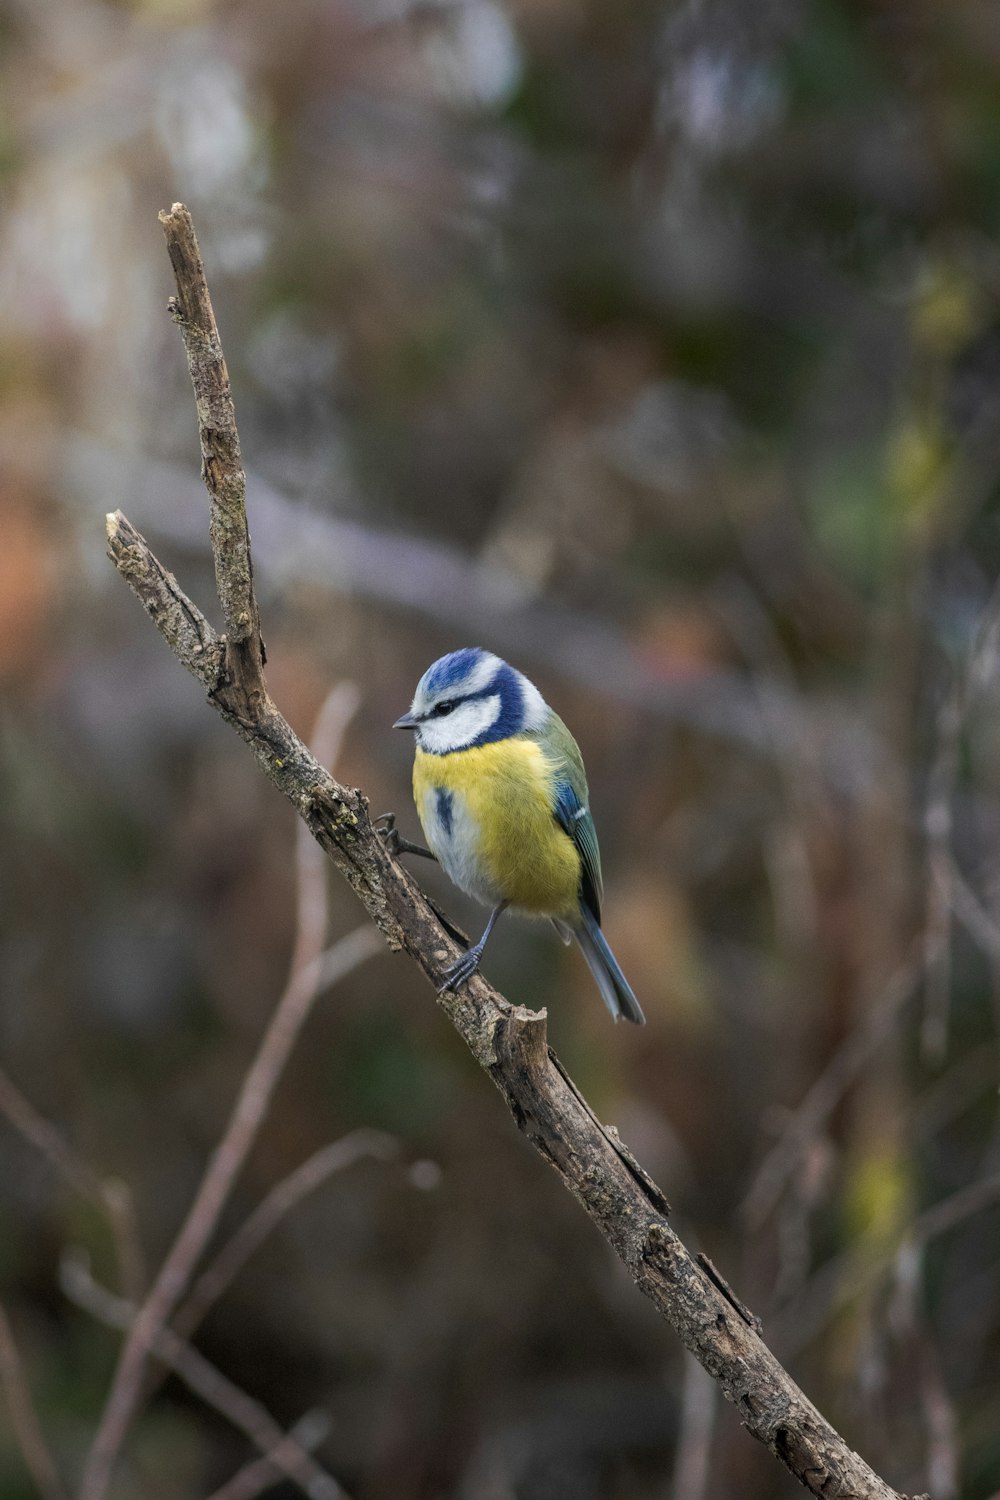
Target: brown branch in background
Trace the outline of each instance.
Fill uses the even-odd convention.
[[[211,1495],[207,1500],[252,1500],[274,1484],[286,1471],[286,1461],[296,1449],[308,1454],[321,1444],[329,1430],[330,1423],[326,1412],[308,1412],[291,1428],[285,1441],[270,1453],[247,1464]]]
[[[326,897],[315,893],[317,871],[311,857],[299,860],[300,917],[289,979],[245,1078],[230,1117],[179,1232],[148,1293],[128,1327],[107,1400],[84,1470],[79,1500],[101,1500],[110,1480],[112,1469],[143,1396],[148,1355],[187,1290],[194,1271],[209,1242],[234,1183],[259,1132],[286,1061],[320,991],[320,980],[334,973],[339,978],[381,949],[377,935],[366,925],[343,939],[324,955]],[[328,750],[334,751],[358,698],[343,687],[327,698],[320,727]],[[184,612],[200,640],[196,611]],[[201,666],[196,652],[188,653],[195,671]],[[176,583],[165,586],[175,600]],[[318,870],[319,884],[325,880],[325,871]]]
[[[851,1496],[856,1500],[894,1500],[895,1492],[860,1459],[801,1392],[753,1328],[696,1263],[670,1227],[666,1200],[611,1130],[602,1126],[548,1048],[545,1015],[514,1007],[478,975],[458,992],[440,995],[439,1003],[504,1097],[518,1125],[584,1207],[635,1280],[738,1409],[743,1423],[813,1494]],[[364,796],[338,784],[306,750],[271,701],[259,673],[252,683],[231,669],[227,645],[227,667],[209,687],[210,702],[243,737],[270,778],[295,805],[319,843],[334,859],[391,947],[406,949],[436,985],[458,951],[412,878],[393,860],[372,828]],[[111,561],[128,560],[128,581],[154,619],[178,603],[176,586],[123,516],[107,519]],[[90,1464],[82,1500],[101,1500],[132,1412],[123,1403],[122,1365]],[[170,244],[178,282],[189,288],[203,273],[188,215],[178,206],[163,222],[186,225],[185,233]],[[143,1364],[155,1324],[141,1309],[126,1344],[133,1369]],[[197,611],[185,601],[192,622],[175,654],[206,680],[195,644],[200,642]],[[208,378],[199,364],[206,339],[185,337],[196,394]],[[225,574],[230,554],[215,546],[216,570]],[[218,361],[213,319],[209,356]],[[160,1289],[158,1315],[172,1301]],[[250,577],[248,566],[228,590]],[[187,311],[199,300],[184,294]]]
[[[5,1073],[0,1069],[0,1111],[17,1131],[46,1158],[55,1169],[79,1195],[104,1208],[104,1185],[98,1175],[74,1153],[55,1126],[49,1121],[24,1097]]]
[[[780,1137],[761,1163],[741,1205],[741,1212],[752,1230],[758,1229],[778,1202],[787,1182],[810,1143],[814,1140],[864,1065],[890,1033],[901,1011],[911,997],[923,973],[927,955],[926,944],[919,944],[892,976],[876,1000],[864,1008],[864,1020],[845,1039],[799,1105],[790,1114]]]
[[[817,1270],[803,1288],[769,1322],[784,1350],[796,1353],[805,1348],[824,1326],[869,1286],[892,1275],[900,1257],[925,1248],[932,1240],[956,1227],[970,1217],[1000,1202],[1000,1171],[967,1185],[917,1215],[907,1227],[904,1239],[889,1250],[873,1256],[869,1251],[852,1247],[832,1257]]]
[[[946,891],[953,912],[985,954],[995,962],[1000,960],[1000,927],[982,904],[976,894],[963,878],[952,860],[948,875]]]
[[[198,1396],[249,1438],[263,1455],[316,1500],[345,1500],[345,1491],[257,1401],[233,1383],[195,1349],[163,1325],[153,1332],[149,1348],[151,1353],[181,1379]],[[124,1299],[118,1298],[94,1281],[86,1265],[79,1258],[65,1257],[61,1270],[61,1286],[68,1297],[77,1305],[108,1326],[128,1332],[135,1326],[136,1310]]]
[[[951,989],[951,926],[953,913],[952,802],[957,778],[961,737],[967,698],[967,676],[962,672],[956,678],[939,712],[937,753],[929,777],[927,804],[924,822],[927,839],[927,879],[925,929],[927,952],[924,1013],[920,1036],[922,1053],[926,1060],[939,1063],[946,1053]]]
[[[102,1178],[75,1154],[56,1127],[20,1092],[6,1073],[0,1070],[0,1112],[23,1138],[44,1156],[69,1186],[106,1216],[110,1224],[123,1292],[133,1299],[141,1294],[144,1277],[141,1251],[135,1224],[131,1194],[126,1184],[117,1178]]]
[[[716,1409],[716,1385],[702,1366],[690,1356],[684,1360],[684,1376],[679,1428],[671,1487],[671,1500],[702,1500],[708,1491],[713,1431]]]
[[[344,592],[361,601],[418,614],[465,636],[472,629],[496,642],[511,657],[535,662],[613,703],[625,704],[652,719],[695,730],[760,754],[769,755],[772,739],[757,713],[760,691],[766,692],[771,718],[780,726],[783,755],[805,735],[815,742],[824,777],[842,795],[854,800],[879,761],[879,745],[846,697],[817,708],[789,695],[783,682],[771,677],[752,687],[742,673],[703,663],[697,673],[666,674],[661,663],[650,663],[626,634],[590,615],[526,594],[522,578],[445,542],[373,525],[369,520],[305,507],[250,467],[247,478],[254,497],[254,537],[269,555],[268,592],[293,593],[303,585]],[[157,540],[186,552],[203,541],[203,499],[191,470],[143,455],[140,504],[153,516]],[[64,434],[56,449],[64,489],[81,493],[81,503],[89,504],[92,493],[126,493],[137,485],[131,458],[89,434]]]
[[[399,1156],[399,1141],[376,1130],[360,1129],[322,1148],[304,1161],[299,1167],[275,1185],[227,1242],[196,1281],[189,1296],[177,1311],[172,1323],[175,1333],[188,1340],[210,1309],[224,1293],[249,1259],[283,1219],[333,1175],[368,1155],[387,1162]]]
[[[935,1500],[958,1500],[960,1487],[956,1413],[949,1397],[936,1347],[922,1311],[923,1264],[923,1246],[907,1245],[896,1258],[893,1291],[889,1308],[889,1324],[895,1338],[902,1346],[903,1356],[909,1360],[915,1370],[927,1441],[926,1478]]]
[[[317,993],[316,966],[300,971],[285,991],[248,1072],[220,1143],[216,1148],[183,1225],[146,1298],[130,1322],[105,1407],[86,1466],[80,1492],[81,1500],[95,1500],[104,1495],[115,1462],[140,1401],[148,1356],[186,1290],[195,1267],[213,1233],[228,1196],[263,1123],[276,1084]],[[340,942],[345,972],[374,955],[380,945],[369,927],[358,929]]]
[[[24,1461],[42,1500],[66,1500],[67,1493],[57,1471],[33,1403],[12,1330],[5,1309],[0,1304],[0,1380],[7,1406],[12,1430]]]
[[[930,773],[925,818],[928,869],[926,930],[928,946],[926,1001],[920,1041],[925,1058],[940,1062],[947,1048],[951,958],[951,920],[956,901],[954,886],[958,875],[951,849],[953,826],[952,804],[958,776],[962,732],[973,702],[986,681],[994,676],[1000,631],[1000,587],[998,583],[981,615],[969,651],[957,670],[937,716],[937,752]]]

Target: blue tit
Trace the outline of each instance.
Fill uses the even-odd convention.
[[[599,849],[581,754],[570,732],[527,677],[494,655],[478,648],[463,648],[437,660],[421,677],[410,709],[393,726],[416,732],[413,789],[418,815],[432,854],[459,888],[492,910],[483,935],[448,972],[443,989],[454,989],[477,971],[487,940],[504,909],[550,919],[565,942],[576,939],[612,1016],[643,1025],[644,1015],[600,928],[602,885]]]

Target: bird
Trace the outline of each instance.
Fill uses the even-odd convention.
[[[437,860],[457,887],[491,910],[483,935],[446,973],[440,992],[454,990],[476,973],[491,933],[504,910],[550,919],[564,942],[577,941],[611,1016],[644,1025],[645,1016],[601,929],[602,878],[599,848],[582,757],[573,736],[528,677],[494,654],[479,647],[463,647],[436,660],[420,678],[409,710],[392,727],[415,732],[413,795],[429,850],[395,838],[396,851],[423,853]]]

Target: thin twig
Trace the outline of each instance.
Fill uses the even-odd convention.
[[[318,994],[321,978],[345,975],[379,950],[378,937],[367,924],[341,940],[325,956],[321,951],[325,933],[325,898],[306,899],[296,939],[293,971],[244,1080],[226,1129],[212,1156],[188,1214],[146,1298],[128,1329],[103,1413],[84,1470],[79,1500],[102,1500],[114,1464],[142,1396],[147,1357],[157,1333],[167,1323],[187,1289],[192,1274],[213,1233],[227,1198],[263,1123],[275,1087],[292,1048]],[[341,734],[357,700],[343,689],[336,701],[331,694],[324,706],[328,721],[324,729],[329,748],[335,748],[340,735],[334,729],[338,713]],[[300,858],[300,891],[318,882],[311,859]]]
[[[162,1326],[153,1335],[149,1352],[175,1372],[194,1393],[243,1432],[268,1459],[316,1500],[345,1500],[345,1491],[264,1408],[170,1329]],[[106,1325],[127,1332],[133,1327],[137,1311],[124,1299],[117,1297],[96,1282],[81,1258],[66,1256],[61,1269],[61,1284],[68,1298]]]
[[[950,990],[951,917],[955,907],[954,884],[957,873],[951,851],[953,824],[952,804],[958,777],[962,732],[973,702],[995,672],[1000,631],[1000,586],[997,582],[981,615],[970,648],[954,675],[938,714],[936,753],[929,780],[925,824],[928,866],[926,931],[928,944],[935,948],[928,956],[925,1011],[921,1031],[921,1045],[924,1056],[933,1061],[943,1058],[947,1045]]]
[[[707,1489],[712,1448],[712,1436],[716,1407],[716,1386],[699,1363],[690,1356],[685,1356],[680,1423],[671,1488],[672,1500],[701,1500]]]
[[[99,1500],[105,1493],[114,1463],[138,1406],[148,1354],[185,1291],[267,1113],[275,1086],[312,1003],[316,988],[312,965],[288,985],[265,1033],[256,1056],[244,1080],[225,1131],[212,1156],[188,1214],[146,1298],[128,1328],[105,1407],[85,1468],[79,1500]],[[342,959],[342,972],[347,972],[374,955],[380,945],[368,926],[356,930],[337,945]]]
[[[173,1319],[173,1328],[183,1339],[189,1339],[209,1310],[226,1291],[245,1264],[277,1226],[302,1201],[333,1175],[367,1155],[386,1161],[399,1155],[399,1143],[395,1138],[375,1130],[358,1130],[320,1149],[273,1187],[223,1247],[196,1281],[189,1295]]]
[[[398,1142],[384,1133],[360,1129],[320,1149],[278,1184],[265,1197],[206,1268],[173,1319],[174,1331],[189,1340],[207,1313],[263,1241],[296,1205],[330,1176],[368,1154],[387,1160],[398,1152]],[[298,880],[296,933],[289,968],[289,983],[297,980],[317,998],[355,966],[356,950],[340,941],[323,951],[329,916],[327,880],[328,863],[303,822],[297,824],[296,856]],[[317,716],[310,742],[313,752],[323,764],[335,765],[346,730],[361,698],[354,683],[339,683],[328,693]],[[353,934],[364,948],[366,933],[372,957],[382,948],[377,932],[367,927]]]
[[[503,1095],[517,1123],[582,1204],[637,1282],[737,1407],[744,1425],[815,1495],[850,1494],[858,1500],[894,1500],[895,1492],[864,1463],[807,1399],[754,1330],[735,1311],[685,1249],[668,1222],[665,1199],[631,1155],[597,1119],[548,1048],[545,1015],[514,1007],[479,975],[455,992],[440,993],[439,1003]],[[372,829],[365,798],[326,775],[271,701],[259,672],[252,688],[234,672],[219,673],[210,685],[210,701],[250,747],[262,769],[296,807],[323,848],[331,855],[391,947],[406,949],[438,989],[446,969],[459,953],[412,878],[401,868]],[[116,566],[128,563],[127,580],[153,618],[173,610],[175,585],[124,516],[108,517],[109,554]],[[118,1444],[106,1445],[85,1500],[100,1500]],[[197,610],[175,654],[205,681],[190,648],[198,637]],[[188,358],[198,391],[197,349],[188,344]],[[148,1341],[148,1328],[135,1339],[141,1364]],[[226,569],[225,554],[215,550],[216,569]]]
[[[971,936],[989,958],[995,961],[1000,960],[1000,926],[984,906],[970,885],[964,879],[951,860],[947,890],[953,912]]]
[[[0,1068],[0,1111],[19,1134],[44,1156],[55,1170],[74,1191],[93,1204],[107,1217],[111,1227],[123,1290],[129,1296],[137,1296],[141,1290],[143,1274],[141,1253],[136,1229],[131,1195],[127,1185],[117,1178],[102,1179],[87,1163],[74,1152],[55,1125],[44,1117],[20,1091],[6,1073]]]
[[[759,1228],[778,1201],[805,1148],[818,1134],[848,1088],[890,1032],[906,1002],[911,998],[926,961],[926,948],[917,946],[892,976],[877,999],[865,1011],[862,1021],[845,1039],[811,1087],[803,1100],[790,1114],[780,1137],[759,1166],[741,1206],[741,1212],[752,1229]]]
[[[921,1310],[921,1291],[923,1279],[923,1247],[908,1243],[900,1250],[895,1263],[895,1282],[889,1308],[889,1324],[895,1336],[903,1340],[904,1350],[915,1370],[927,1439],[927,1480],[930,1493],[938,1500],[958,1500],[959,1488],[958,1426],[955,1411],[945,1384],[937,1351]]]
[[[246,484],[228,372],[191,217],[182,204],[160,215],[178,292],[168,307],[183,336],[194,388],[202,455],[202,475],[211,500],[210,530],[217,588],[226,624],[227,668],[240,676],[243,687],[250,694],[262,690],[263,653],[255,594],[245,502]]]
[[[289,967],[289,977],[320,959],[329,928],[328,863],[306,826],[300,821],[296,826],[296,856],[297,878],[296,931]],[[321,765],[332,767],[337,761],[344,735],[360,704],[360,693],[355,683],[344,681],[334,686],[327,694],[318,713],[309,742],[311,751]]]
[[[964,1187],[917,1215],[906,1228],[897,1244],[887,1251],[873,1257],[868,1248],[851,1248],[829,1259],[814,1274],[810,1281],[768,1322],[788,1358],[799,1353],[835,1315],[862,1292],[892,1272],[899,1257],[914,1247],[921,1251],[934,1239],[956,1227],[970,1217],[1000,1202],[1000,1171]]]
[[[3,1388],[13,1432],[26,1466],[43,1500],[66,1500],[66,1491],[55,1465],[35,1409],[6,1310],[0,1304],[0,1384]]]
[[[926,971],[924,1012],[920,1035],[921,1050],[925,1059],[934,1062],[943,1059],[947,1046],[951,983],[951,926],[953,910],[952,803],[958,771],[960,744],[968,694],[968,669],[957,675],[939,711],[937,751],[929,779],[927,805],[924,822],[927,839],[927,881],[925,931],[928,948]]]
[[[6,1073],[0,1070],[0,1111],[20,1134],[41,1153],[75,1191],[91,1201],[104,1207],[103,1185],[98,1175],[74,1153],[57,1128],[40,1113],[15,1086]]]
[[[315,1410],[306,1413],[290,1430],[285,1442],[266,1456],[252,1460],[212,1493],[208,1500],[253,1500],[282,1476],[286,1460],[296,1447],[308,1454],[313,1452],[325,1438],[330,1429],[330,1420],[325,1412]]]

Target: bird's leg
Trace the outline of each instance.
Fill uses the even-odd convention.
[[[485,946],[498,919],[509,903],[504,900],[492,911],[482,936],[445,974],[443,982],[439,988],[438,993],[453,991],[473,975],[478,969]]]
[[[389,812],[375,819],[372,826],[383,839],[388,852],[395,857],[404,854],[414,854],[436,861],[436,857],[429,849],[403,838],[396,827],[396,813]]]

